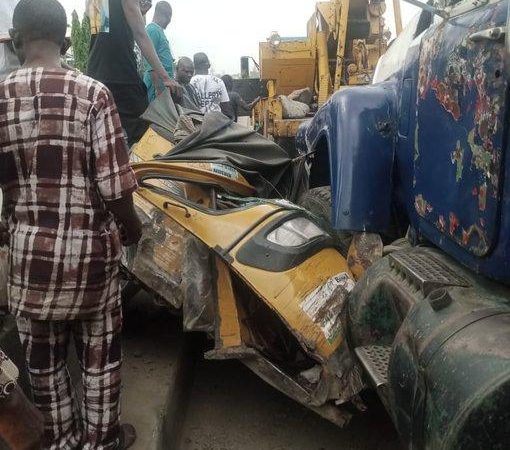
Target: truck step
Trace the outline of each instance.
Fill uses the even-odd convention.
[[[375,345],[370,346],[364,346],[355,348],[355,352],[360,361],[376,388],[381,388],[387,384],[387,377],[391,350],[391,346]]]
[[[441,287],[452,286],[470,287],[470,282],[450,267],[429,253],[420,249],[414,249],[411,251],[401,251],[393,253],[389,256],[390,266],[394,269],[401,273],[419,288],[426,297],[432,291]]]

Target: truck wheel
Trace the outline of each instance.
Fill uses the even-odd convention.
[[[306,192],[299,200],[299,205],[308,210],[321,221],[326,230],[334,237],[338,240],[338,244],[341,254],[346,257],[347,255],[352,238],[352,234],[348,232],[339,232],[332,229],[331,210],[332,205],[331,198],[331,186],[325,186],[323,187],[313,188]]]

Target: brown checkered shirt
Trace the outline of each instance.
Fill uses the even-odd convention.
[[[118,275],[121,247],[118,229],[111,214],[105,207],[105,202],[122,198],[135,190],[138,184],[129,165],[127,147],[112,94],[100,83],[76,72],[58,69],[29,68],[13,72],[0,86],[0,185],[4,194],[4,216],[8,221],[11,238],[10,243],[9,306],[13,314],[39,320],[68,320],[85,317],[113,309],[120,304]]]

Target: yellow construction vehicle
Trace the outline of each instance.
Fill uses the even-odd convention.
[[[387,36],[383,15],[386,9],[385,1],[353,0],[331,0],[317,3],[315,12],[308,23],[307,38],[282,38],[275,31],[267,41],[260,43],[260,77],[267,82],[268,96],[260,101],[253,110],[252,118],[254,127],[267,137],[271,137],[278,141],[295,137],[299,127],[306,117],[290,119],[286,114],[281,96],[286,96],[297,90],[308,88],[313,97],[312,104],[321,107],[333,93],[345,85],[357,85],[370,83],[378,59],[387,50]]]

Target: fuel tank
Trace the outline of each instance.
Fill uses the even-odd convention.
[[[388,373],[389,405],[396,425],[405,441],[412,443],[412,448],[435,449],[499,449],[508,448],[510,430],[510,310],[507,298],[496,296],[486,299],[470,294],[471,289],[460,287],[444,287],[433,291],[422,301],[413,306],[398,333],[394,343]]]

